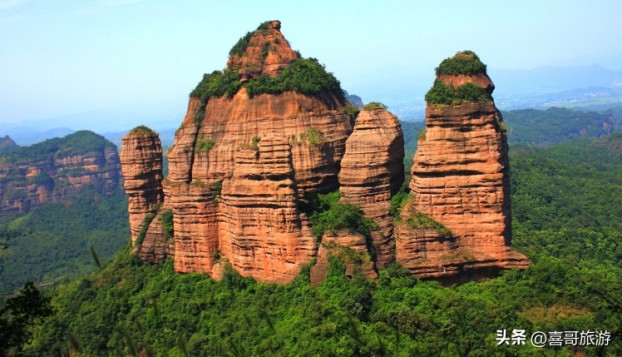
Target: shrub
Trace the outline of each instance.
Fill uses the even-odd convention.
[[[245,53],[253,33],[253,32],[248,31],[244,36],[239,39],[229,52],[229,55],[236,55],[241,56]]]
[[[388,108],[385,104],[378,102],[369,102],[371,103],[367,103],[364,107],[365,110],[374,110],[381,109],[385,110]]]
[[[148,127],[144,125],[140,125],[130,130],[130,134],[152,135],[154,135],[156,134],[153,130]]]
[[[342,113],[348,116],[351,120],[355,120],[358,115],[360,111],[358,107],[352,105],[348,105],[342,108]]]
[[[306,141],[311,145],[315,145],[315,146],[319,145],[323,143],[322,135],[317,128],[308,128],[305,132],[300,134],[300,137],[301,141]]]
[[[174,230],[173,215],[173,211],[169,209],[168,210],[164,210],[161,214],[159,219],[163,222],[162,223],[166,240],[170,239],[172,237]]]
[[[446,105],[461,104],[468,102],[485,103],[492,103],[492,98],[485,89],[472,83],[466,83],[458,88],[456,89],[447,85],[442,80],[435,80],[434,84],[430,90],[426,94],[425,99],[428,104],[442,104]]]
[[[413,198],[409,193],[408,183],[404,182],[399,191],[392,197],[390,202],[391,204],[389,213],[393,217],[399,220],[401,211],[405,204],[409,202]]]
[[[451,58],[447,58],[441,62],[441,64],[436,69],[436,75],[459,75],[463,74],[465,75],[482,74],[486,73],[486,65],[482,63],[478,56],[473,51],[465,51],[459,52]]]
[[[209,152],[216,144],[214,140],[207,138],[199,138],[197,139],[196,150],[199,152]]]
[[[288,91],[294,91],[310,95],[314,95],[326,91],[342,97],[343,92],[340,86],[340,82],[335,78],[333,74],[326,71],[324,66],[320,64],[315,58],[305,59],[300,58],[295,60],[291,63],[275,78],[265,75],[259,77],[251,80],[244,84],[250,97],[261,94],[279,94]]]
[[[190,94],[191,97],[199,98],[206,100],[213,97],[221,97],[226,94],[230,98],[237,93],[241,86],[239,79],[239,73],[236,71],[227,69],[223,71],[213,71],[212,73],[204,75],[202,80]]]
[[[499,120],[497,122],[499,130],[502,132],[507,132],[507,129],[505,123]]]
[[[267,31],[269,29],[269,25],[273,22],[270,20],[262,22],[259,26],[258,26],[256,30],[259,31]]]
[[[211,184],[211,199],[214,201],[218,199],[218,197],[220,197],[222,190],[222,182],[220,181],[216,181]]]
[[[418,140],[425,140],[426,136],[426,129],[422,129],[424,130],[421,130],[418,136]]]
[[[42,186],[44,186],[48,188],[53,188],[55,184],[53,178],[51,177],[46,173],[41,173],[32,178],[32,182],[37,185]]]
[[[140,247],[143,241],[151,223],[155,217],[155,212],[150,212],[145,215],[141,229],[134,243],[134,246]]]
[[[326,71],[323,65],[313,58],[306,59],[298,58],[291,63],[275,78],[265,75],[252,79],[244,83],[240,83],[240,77],[237,71],[226,69],[222,71],[214,71],[210,74],[206,74],[194,90],[190,93],[190,97],[199,98],[206,100],[213,97],[221,97],[226,94],[229,98],[233,97],[243,85],[250,97],[262,94],[279,94],[289,90],[309,95],[314,95],[324,92],[329,92],[342,98],[343,92],[339,82],[332,73]],[[268,52],[269,46],[263,48]]]
[[[195,185],[193,186],[204,188],[205,186],[205,185],[201,179],[196,178],[192,180],[191,185]]]
[[[247,150],[258,151],[259,149],[258,145],[261,140],[262,139],[256,136],[254,137],[253,137],[251,142],[249,143],[242,143],[239,147],[243,150]]]
[[[267,56],[270,49],[270,43],[269,41],[265,41],[262,47],[262,49],[261,56],[263,60],[265,60]]]
[[[432,218],[420,212],[418,212],[413,215],[409,216],[406,221],[407,225],[413,228],[428,228],[433,229],[445,235],[451,235],[451,231],[446,227]]]
[[[377,226],[371,219],[365,218],[362,210],[358,207],[348,203],[340,202],[340,193],[338,190],[327,194],[320,194],[310,197],[308,203],[303,209],[307,214],[312,224],[312,232],[319,241],[326,230],[329,230],[334,233],[339,230],[346,229],[352,233],[359,233],[367,238],[371,238],[371,229]]]

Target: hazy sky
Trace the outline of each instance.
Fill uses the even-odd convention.
[[[434,67],[443,59],[464,48],[476,51],[489,68],[526,69],[543,66],[599,65],[622,71],[621,25],[622,1],[614,0],[430,1],[320,1],[175,1],[89,0],[77,1],[43,0],[0,0],[0,137],[3,124],[45,119],[46,123],[68,126],[74,129],[125,130],[139,123],[171,127],[179,124],[186,109],[188,94],[205,73],[225,66],[229,50],[239,38],[265,20],[278,19],[282,21],[282,31],[291,44],[305,56],[317,57],[339,79],[346,90],[360,95],[367,101],[386,98],[387,93],[431,86]]]

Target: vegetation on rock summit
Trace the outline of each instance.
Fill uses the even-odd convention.
[[[222,71],[215,71],[210,74],[205,74],[202,80],[191,93],[190,97],[200,98],[204,100],[214,97],[221,97],[226,94],[230,98],[234,96],[242,86],[246,88],[250,97],[262,94],[278,94],[288,91],[294,91],[309,95],[316,95],[322,92],[330,92],[342,98],[343,94],[340,83],[332,73],[326,71],[325,67],[314,58],[303,59],[299,58],[290,63],[276,78],[265,75],[250,80],[244,83],[240,83],[240,76],[238,72],[230,69],[226,69]]]
[[[436,75],[465,75],[486,74],[486,66],[473,51],[466,50],[457,53],[453,57],[444,59],[436,69]]]

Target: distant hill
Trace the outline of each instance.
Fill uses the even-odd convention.
[[[350,94],[346,91],[344,91],[344,93],[349,102],[360,109],[362,109],[364,106],[363,99],[362,101],[361,97],[355,94]]]
[[[76,131],[68,128],[61,127],[46,129],[42,129],[32,126],[9,126],[3,130],[1,130],[9,135],[17,143],[22,146],[26,146],[38,143],[45,140],[59,137],[63,137]]]
[[[0,153],[3,153],[10,152],[20,147],[18,146],[8,135],[1,138],[0,139]]]
[[[508,139],[511,144],[519,143],[537,146],[548,146],[581,137],[600,138],[608,135],[617,130],[622,130],[622,118],[615,116],[612,110],[603,113],[578,111],[565,108],[551,108],[546,110],[537,110],[533,109],[515,110],[503,112],[503,116],[508,130]]]
[[[80,131],[61,138],[49,139],[40,143],[25,147],[20,147],[0,154],[0,216],[15,213],[27,213],[33,208],[48,202],[57,202],[68,196],[74,195],[91,188],[106,194],[111,194],[120,188],[120,164],[116,146],[111,143],[104,138],[90,131]]]

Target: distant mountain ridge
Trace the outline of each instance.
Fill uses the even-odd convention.
[[[26,147],[19,147],[7,152],[0,154],[0,216],[15,213],[27,213],[33,208],[47,202],[56,202],[64,197],[77,194],[89,188],[93,188],[98,191],[107,194],[111,194],[120,188],[120,164],[116,146],[101,136],[89,131],[80,131],[62,138],[54,138]]]
[[[554,107],[545,110],[535,109],[525,109],[502,111],[503,118],[508,131],[508,144],[523,144],[540,147],[550,146],[582,137],[589,138],[602,138],[622,129],[622,107],[611,108],[601,113],[593,111],[582,111],[565,108]],[[424,122],[414,122],[402,121],[406,152],[414,152],[417,147],[417,139],[419,134],[425,127]],[[409,161],[409,154],[405,158]]]
[[[1,138],[0,139],[0,153],[9,152],[14,150],[18,148],[19,146],[7,135]]]

